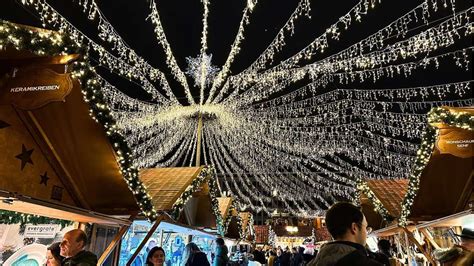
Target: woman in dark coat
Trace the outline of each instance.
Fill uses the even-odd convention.
[[[210,266],[209,262],[205,253],[203,253],[195,243],[191,242],[186,245],[183,257],[182,265],[185,266]]]
[[[216,247],[216,253],[215,258],[213,264],[213,266],[226,266],[229,260],[228,255],[228,249],[226,245],[225,247],[225,243],[223,239],[221,238],[217,238],[216,241],[217,246]]]

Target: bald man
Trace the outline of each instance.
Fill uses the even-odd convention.
[[[62,265],[71,266],[93,266],[97,265],[97,256],[89,251],[85,251],[84,249],[87,242],[87,238],[86,233],[79,229],[75,229],[70,231],[65,234],[61,243],[60,244],[60,252],[61,256],[65,257],[64,262],[63,260]]]

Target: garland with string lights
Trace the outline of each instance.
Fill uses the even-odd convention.
[[[236,205],[234,200],[233,199],[227,213],[226,217],[223,222],[224,230],[224,234],[227,233],[228,228],[231,222],[233,217],[237,218],[241,216],[239,216],[239,211],[237,210]],[[232,215],[236,212],[236,216]]]
[[[216,222],[218,233],[223,236],[225,233],[225,227],[223,219],[219,209],[219,206],[218,197],[220,194],[217,183],[216,178],[216,173],[215,168],[211,166],[207,166],[209,173],[210,171],[210,176],[208,181],[210,198],[211,198],[211,207],[214,214],[216,218]]]
[[[49,55],[79,54],[83,55],[80,59],[72,64],[72,69],[71,76],[79,80],[84,99],[89,105],[90,116],[105,128],[108,139],[117,155],[117,161],[124,179],[135,198],[144,215],[148,218],[152,220],[156,219],[157,213],[152,204],[150,196],[147,194],[146,189],[138,177],[138,169],[133,165],[132,152],[128,145],[116,126],[116,122],[112,115],[111,109],[107,106],[101,89],[102,83],[93,67],[90,66],[88,59],[88,50],[77,44],[66,35],[55,32],[43,30],[35,30],[25,27],[20,27],[6,21],[0,20],[0,51],[10,47],[16,50],[25,50],[41,56]]]
[[[202,185],[206,182],[208,182],[209,190],[209,194],[211,201],[211,206],[214,216],[215,214],[218,234],[223,235],[225,234],[225,229],[224,222],[221,215],[219,210],[218,195],[218,191],[217,184],[215,178],[215,171],[213,167],[209,166],[203,166],[203,167],[198,175],[180,196],[176,202],[174,203],[170,214],[174,219],[178,219],[181,212],[186,204],[192,196],[193,193],[200,189]]]
[[[273,247],[275,246],[276,242],[276,235],[271,226],[270,225],[269,229],[268,244]]]
[[[428,125],[424,134],[420,148],[417,153],[417,156],[410,175],[409,180],[408,190],[402,204],[401,216],[398,221],[400,226],[407,226],[407,219],[410,214],[412,205],[417,194],[419,187],[420,177],[429,161],[437,139],[439,131],[439,129],[432,124],[437,123],[443,123],[450,126],[468,130],[474,130],[474,116],[473,116],[466,112],[454,112],[453,111],[440,107],[431,110],[428,114]]]
[[[240,215],[238,215],[236,216],[237,220],[237,225],[239,232],[239,239],[243,239],[244,238],[244,234],[243,223],[242,219]]]
[[[20,224],[20,227],[23,227],[28,224],[36,225],[43,224],[59,224],[63,228],[72,224],[74,222],[65,220],[58,219],[54,219],[46,217],[36,215],[28,214],[17,212],[4,210],[0,210],[0,223],[5,224]]]
[[[255,235],[254,222],[254,218],[252,213],[250,213],[249,224],[248,222],[246,238],[248,239],[251,238],[252,243],[255,244],[256,240]]]
[[[357,187],[359,191],[367,196],[370,201],[374,206],[374,210],[379,213],[382,217],[382,218],[388,222],[390,222],[394,220],[394,218],[383,205],[381,202],[372,191],[369,187],[365,181],[359,180]],[[360,198],[359,201],[360,203]]]

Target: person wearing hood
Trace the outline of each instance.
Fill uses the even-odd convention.
[[[209,262],[205,253],[203,253],[195,243],[191,242],[186,245],[184,254],[183,255],[182,265],[185,266],[210,266]]]
[[[213,262],[213,266],[226,266],[229,261],[228,253],[228,249],[223,239],[222,238],[218,238],[214,241],[216,241],[216,251],[215,258]]]
[[[384,264],[382,264],[370,258],[365,247],[367,236],[370,233],[371,229],[368,225],[365,217],[359,208],[348,202],[338,202],[330,207],[326,214],[326,226],[334,241],[328,243],[321,247],[316,257],[307,265],[312,266],[380,266]]]
[[[75,229],[66,233],[63,238],[60,244],[60,255],[65,257],[61,265],[66,266],[96,266],[98,261],[96,255],[91,252],[84,250],[85,246],[87,242],[87,237],[84,231],[79,229]]]

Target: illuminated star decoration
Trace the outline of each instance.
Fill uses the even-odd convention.
[[[41,184],[45,184],[43,185],[47,186],[47,182],[50,178],[47,176],[47,172],[45,171],[46,172],[42,175],[40,175],[41,180],[40,183]]]
[[[207,87],[213,80],[219,70],[220,69],[212,64],[212,54],[209,55],[205,54],[199,54],[196,58],[190,57],[186,57],[186,59],[188,66],[185,73],[194,79],[195,85],[199,87],[201,83],[202,78],[206,79],[204,83]]]
[[[22,152],[14,157],[21,160],[21,170],[23,170],[27,163],[29,163],[33,165],[33,161],[31,159],[31,155],[34,150],[35,149],[27,150],[26,148],[23,143],[22,146]]]

